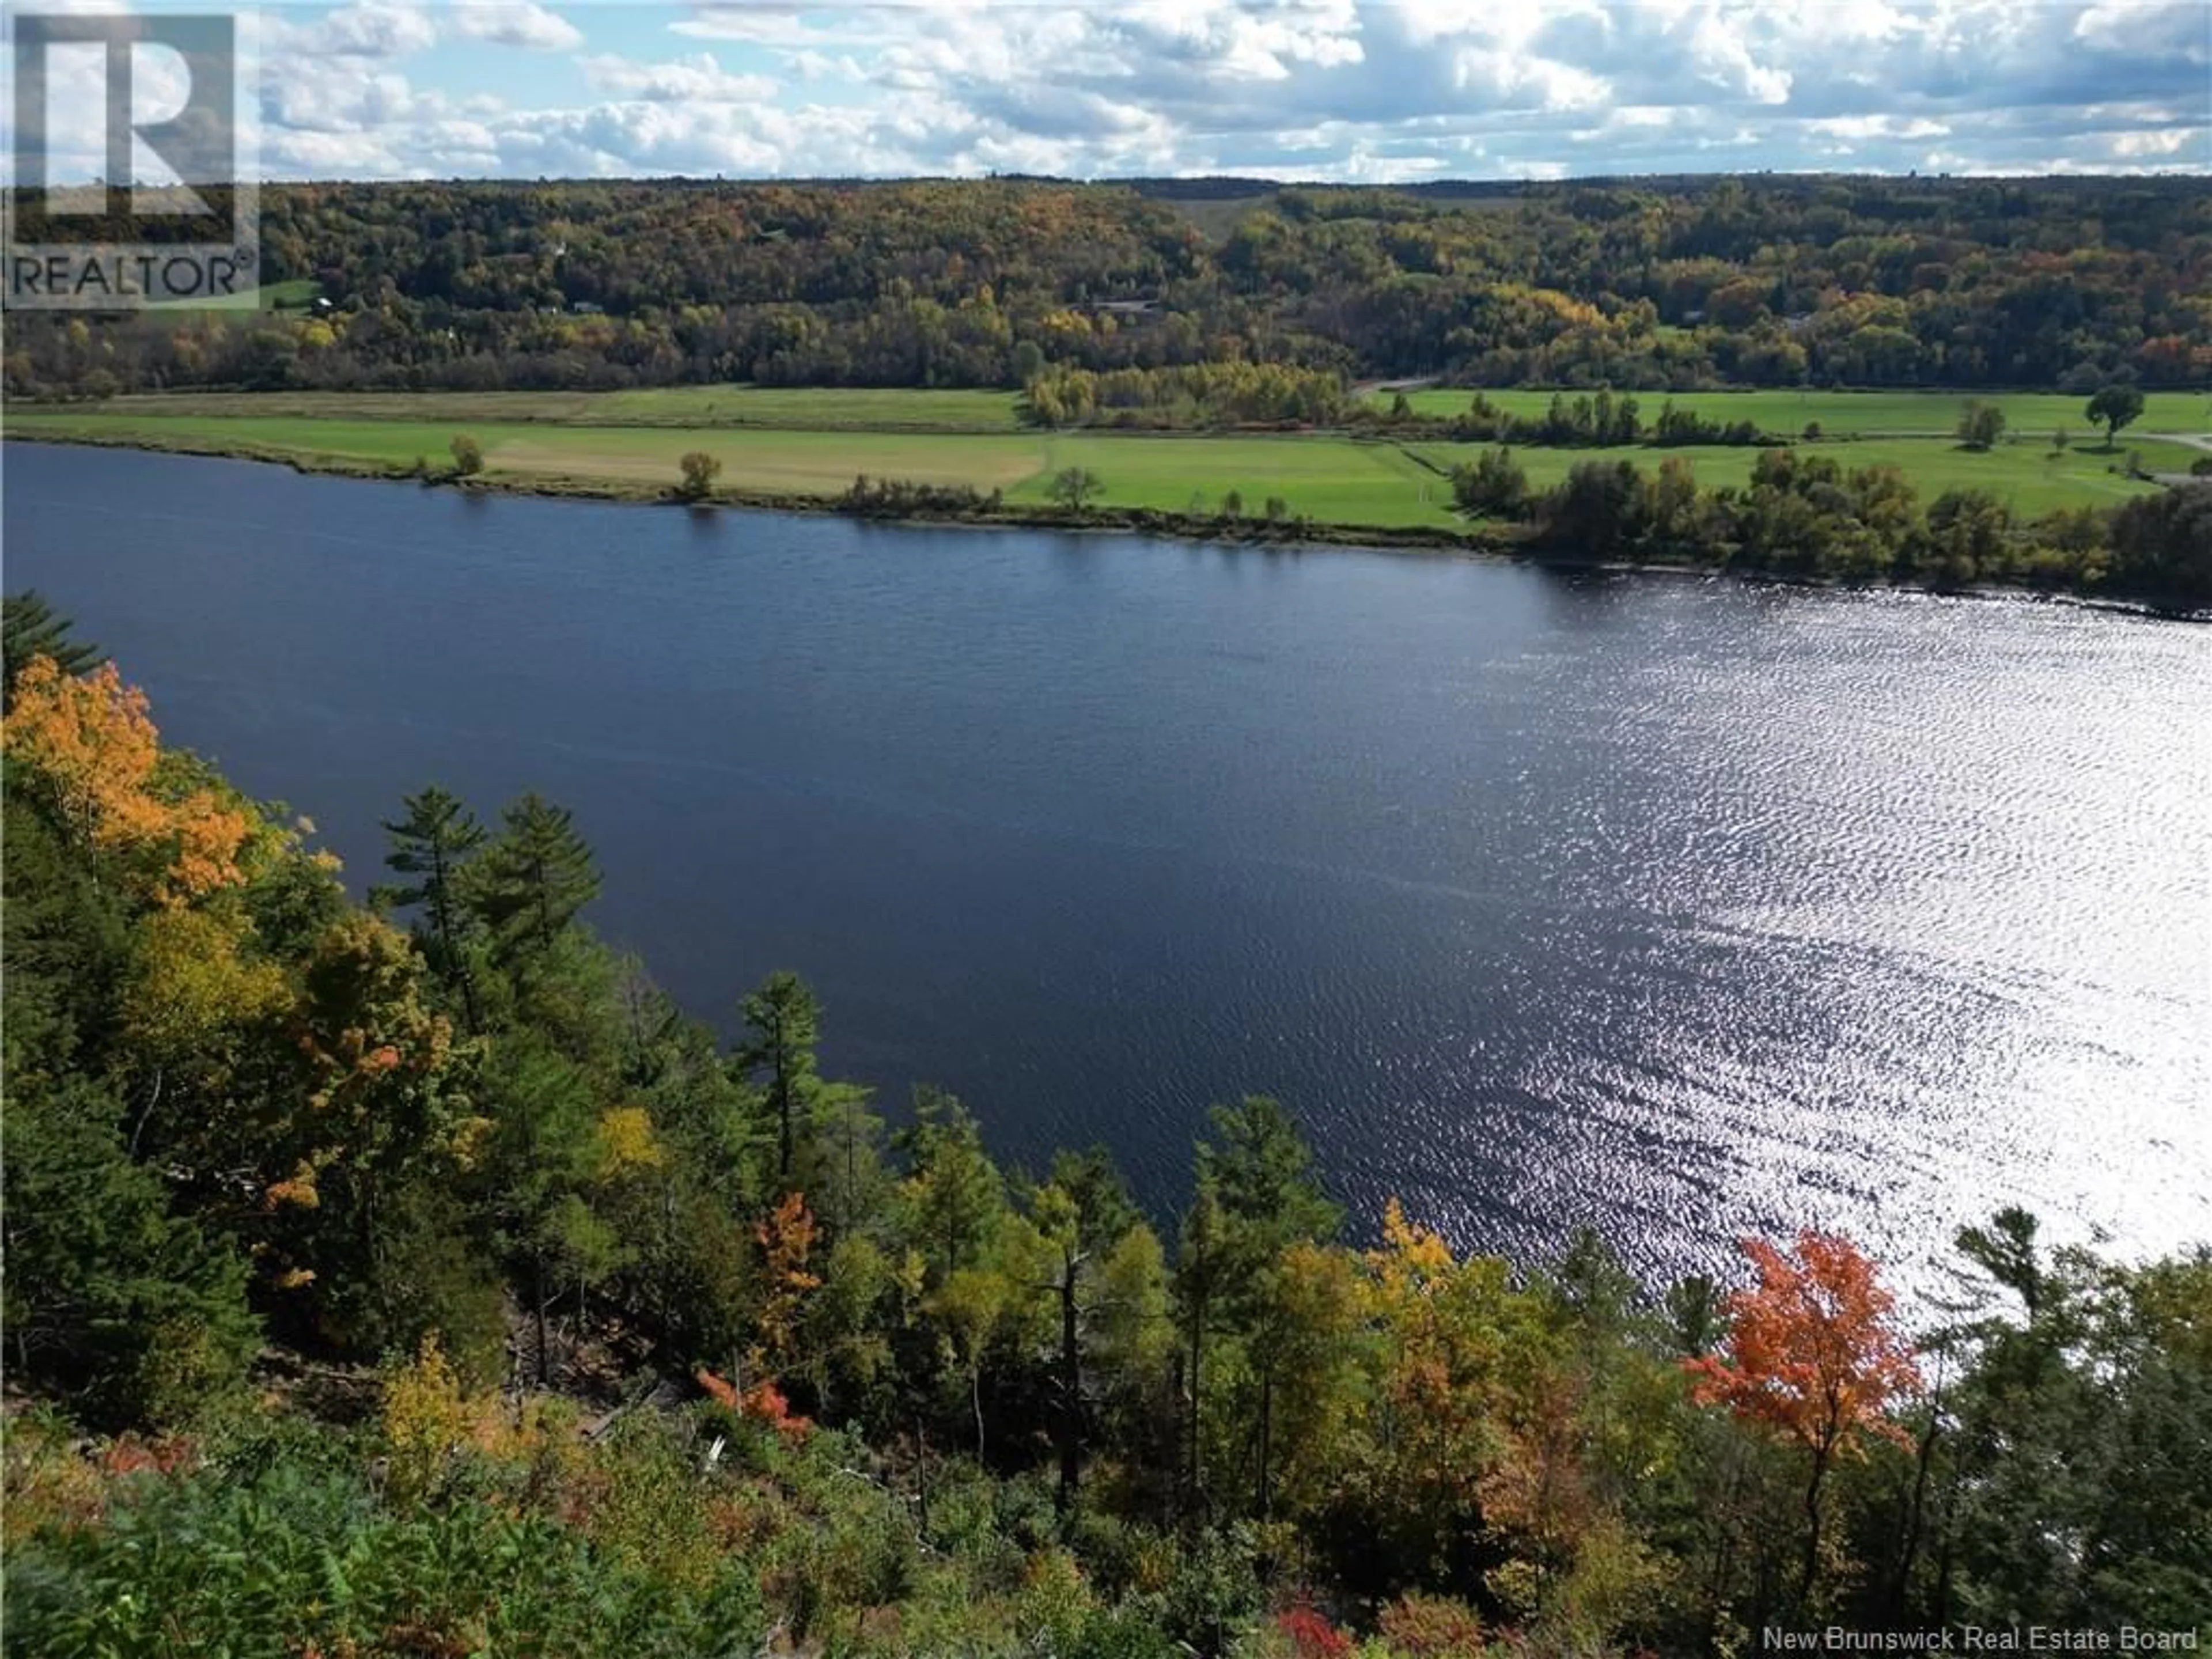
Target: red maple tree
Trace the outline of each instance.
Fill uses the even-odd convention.
[[[1798,1592],[1801,1602],[1809,1591],[1819,1561],[1821,1486],[1835,1457],[1866,1433],[1906,1442],[1905,1431],[1887,1415],[1893,1402],[1916,1391],[1920,1379],[1911,1345],[1890,1321],[1894,1298],[1879,1284],[1874,1262],[1844,1237],[1806,1229],[1787,1253],[1762,1240],[1745,1240],[1741,1247],[1756,1268],[1757,1283],[1733,1293],[1726,1304],[1731,1325],[1722,1352],[1687,1362],[1699,1402],[1724,1404],[1741,1417],[1778,1430],[1808,1447],[1812,1462],[1805,1497],[1807,1536]]]

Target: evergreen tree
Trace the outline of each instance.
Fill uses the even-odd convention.
[[[589,1078],[531,1032],[517,1032],[503,1042],[484,1079],[484,1100],[493,1125],[488,1182],[501,1241],[526,1275],[524,1285],[532,1315],[535,1351],[523,1368],[544,1388],[554,1374],[548,1317],[565,1268],[602,1253],[580,1194],[599,1158],[598,1119]]]
[[[458,798],[434,784],[404,799],[405,817],[382,824],[392,841],[385,865],[396,872],[414,878],[412,884],[380,889],[379,896],[395,906],[427,905],[429,915],[429,960],[442,979],[459,994],[469,1030],[473,1033],[481,1027],[477,1000],[465,946],[468,917],[460,900],[460,889],[468,864],[487,839],[484,829]]]
[[[1199,1185],[1212,1188],[1220,1207],[1225,1249],[1236,1265],[1231,1278],[1249,1281],[1291,1243],[1331,1243],[1341,1228],[1343,1212],[1326,1194],[1313,1174],[1313,1153],[1288,1111],[1271,1096],[1248,1096],[1234,1105],[1216,1105],[1210,1114],[1214,1139],[1200,1144],[1196,1152]]]
[[[96,647],[70,638],[71,620],[55,612],[43,596],[34,590],[0,599],[0,667],[4,667],[4,694],[8,706],[12,706],[14,683],[20,671],[37,656],[51,658],[66,675],[80,675],[105,659]]]
[[[1213,1311],[1224,1284],[1223,1237],[1225,1224],[1214,1182],[1201,1169],[1192,1206],[1183,1219],[1172,1289],[1177,1304],[1183,1345],[1178,1359],[1183,1372],[1186,1510],[1194,1515],[1203,1500],[1204,1360]]]
[[[921,1085],[914,1093],[914,1123],[895,1139],[908,1160],[910,1174],[902,1186],[909,1236],[939,1283],[982,1258],[1006,1209],[1004,1178],[985,1148],[975,1121],[957,1097],[940,1090]]]
[[[468,887],[471,909],[489,932],[495,959],[512,969],[549,951],[579,911],[597,896],[601,884],[588,846],[574,829],[568,809],[555,806],[532,790],[502,811],[503,831],[472,860]]]
[[[787,1184],[793,1177],[798,1121],[805,1115],[819,1087],[816,1054],[821,1012],[818,1002],[798,975],[781,969],[770,975],[759,990],[744,998],[740,1009],[751,1036],[733,1057],[739,1073],[749,1077],[766,1072],[767,1107],[775,1126],[777,1181]]]
[[[178,1422],[241,1382],[261,1335],[246,1299],[246,1263],[235,1251],[170,1208],[164,1184],[154,1169],[131,1161],[124,1148],[122,1103],[94,1083],[73,1079],[52,1090],[9,1088],[0,1122],[4,1150],[4,1320],[13,1379],[72,1395],[94,1420],[112,1424]]]
[[[1341,1228],[1342,1210],[1325,1195],[1312,1173],[1313,1154],[1285,1109],[1270,1096],[1248,1096],[1234,1105],[1217,1105],[1211,1114],[1215,1139],[1198,1146],[1197,1173],[1201,1192],[1211,1190],[1218,1203],[1217,1321],[1244,1340],[1246,1373],[1234,1395],[1238,1427],[1250,1436],[1248,1460],[1254,1471],[1253,1496],[1262,1520],[1269,1510],[1279,1364],[1285,1356],[1283,1308],[1289,1288],[1282,1279],[1284,1255],[1293,1246],[1331,1242]],[[1202,1408],[1205,1399],[1194,1386],[1193,1401]],[[1195,1366],[1200,1345],[1194,1338],[1191,1353]]]

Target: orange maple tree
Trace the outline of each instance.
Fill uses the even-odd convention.
[[[162,754],[143,691],[124,683],[112,664],[103,664],[82,678],[68,675],[50,657],[35,657],[16,677],[14,703],[0,732],[6,754],[37,770],[68,829],[90,846],[108,851],[154,853],[160,863],[152,893],[164,903],[180,903],[244,880],[237,860],[251,830],[246,813],[227,805],[207,788],[188,789],[177,799],[166,799],[156,777]]]
[[[792,1191],[754,1229],[763,1255],[763,1297],[757,1321],[760,1339],[753,1363],[775,1372],[785,1370],[795,1352],[806,1298],[823,1281],[808,1266],[818,1228],[800,1193]]]
[[[1808,1593],[1819,1559],[1821,1484],[1836,1455],[1867,1433],[1908,1443],[1904,1431],[1887,1415],[1892,1404],[1918,1389],[1919,1376],[1911,1346],[1890,1320],[1894,1298],[1879,1283],[1874,1262],[1844,1237],[1806,1229],[1787,1253],[1762,1240],[1745,1240],[1741,1247],[1754,1265],[1757,1282],[1732,1294],[1726,1304],[1730,1326],[1723,1352],[1686,1362],[1699,1403],[1725,1405],[1741,1418],[1775,1428],[1808,1448],[1812,1466],[1804,1498],[1808,1532],[1799,1589],[1800,1601]]]

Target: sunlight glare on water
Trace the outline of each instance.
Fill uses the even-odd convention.
[[[1180,1203],[1206,1103],[1255,1090],[1291,1103],[1363,1225],[1392,1193],[1462,1242],[1540,1259],[1588,1223],[1651,1277],[1728,1266],[1735,1237],[1816,1224],[1851,1231],[1923,1290],[1957,1225],[2021,1202],[2069,1240],[2103,1231],[2130,1255],[2212,1240],[2211,629],[2051,605],[1778,590],[1687,578],[1571,579],[1506,565],[1341,553],[1265,554],[1133,539],[873,528],[841,520],[481,500],[172,457],[8,448],[8,585],[43,588],[149,689],[164,731],[318,821],[359,887],[378,874],[380,817],[429,781],[459,790],[485,815],[526,787],[573,806],[607,872],[596,924],[726,1032],[741,992],[775,967],[807,974],[828,1006],[826,1063],[876,1084],[894,1113],[917,1079],[951,1086],[980,1112],[1001,1153],[1036,1166],[1054,1146],[1105,1141],[1158,1212]]]

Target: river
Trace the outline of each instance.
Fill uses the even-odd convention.
[[[1588,1222],[1649,1277],[1726,1267],[1735,1237],[1816,1224],[1848,1229],[1924,1290],[1955,1226],[2017,1201],[2067,1239],[2105,1232],[2129,1255],[2212,1239],[2212,629],[2048,604],[1781,589],[1682,576],[1568,576],[1504,563],[554,502],[306,477],[246,463],[9,444],[5,450],[5,584],[40,588],[149,690],[164,736],[211,755],[241,787],[312,816],[357,889],[381,875],[380,818],[434,780],[487,816],[527,787],[573,807],[607,875],[591,920],[726,1034],[739,994],[775,967],[800,970],[826,1004],[826,1066],[875,1084],[895,1115],[915,1079],[945,1085],[975,1108],[1001,1155],[1036,1164],[1054,1145],[1105,1142],[1157,1211],[1175,1209],[1207,1102],[1263,1091],[1293,1107],[1364,1228],[1391,1193],[1457,1240],[1540,1258]]]

